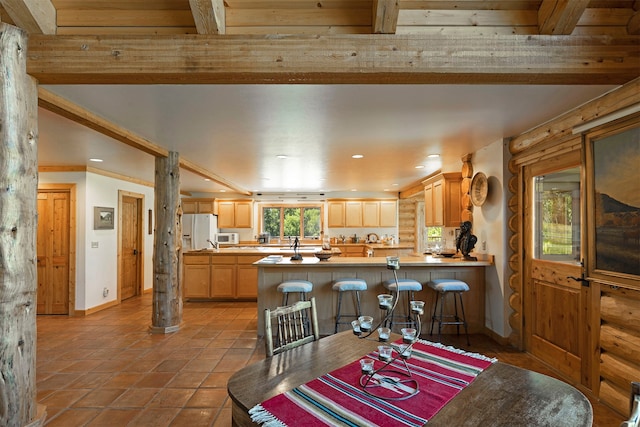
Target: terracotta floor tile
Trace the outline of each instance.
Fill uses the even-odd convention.
[[[202,382],[201,387],[216,388],[226,388],[228,380],[233,374],[235,372],[215,372],[208,375],[206,379]]]
[[[168,382],[172,380],[176,373],[153,372],[144,374],[143,378],[134,385],[134,387],[139,388],[160,388],[165,386]]]
[[[69,384],[69,388],[88,388],[93,389],[98,387],[102,385],[110,379],[114,375],[111,373],[90,372],[85,374],[80,377],[75,381]]]
[[[176,408],[149,407],[140,412],[126,427],[164,427],[169,426],[181,409]],[[231,425],[230,421],[227,426]]]
[[[87,394],[92,391],[89,389],[62,389],[54,392],[49,395],[41,401],[42,404],[48,406],[65,408],[70,407],[77,401],[83,398]]]
[[[217,364],[219,362],[205,359],[196,359],[198,360],[193,360],[187,363],[184,367],[182,371],[185,372],[211,372]]]
[[[227,389],[205,388],[199,388],[189,400],[185,406],[191,408],[211,408],[222,407],[225,401],[228,397]]]
[[[87,424],[87,427],[108,427],[125,426],[132,420],[139,415],[141,411],[136,409],[105,409],[100,414]]]
[[[170,360],[165,360],[159,363],[153,370],[155,372],[178,372],[190,361],[182,359],[183,360],[168,359]]]
[[[111,404],[115,400],[124,393],[127,389],[122,388],[118,389],[112,389],[98,388],[88,393],[74,404],[74,407],[79,408],[105,408]]]
[[[47,414],[48,416],[45,425],[49,427],[60,427],[83,426],[101,413],[100,409],[69,409],[59,412],[54,418],[50,418],[49,410],[47,407]]]
[[[209,374],[206,372],[179,372],[167,385],[167,387],[178,388],[196,388],[202,384],[205,379]]]
[[[124,373],[113,374],[111,378],[102,385],[103,388],[127,388],[132,386],[143,378],[144,374],[143,373],[129,372],[122,372]]]
[[[154,388],[133,388],[127,390],[108,406],[115,408],[144,408],[158,393],[162,389]]]
[[[218,412],[218,409],[190,408],[183,408],[177,415],[171,423],[170,426],[175,427],[206,427],[210,426]]]
[[[148,405],[152,407],[159,407],[170,408],[177,407],[181,408],[185,406],[187,402],[191,399],[197,388],[165,388],[158,393]]]
[[[232,413],[231,408],[222,408],[218,414],[212,426],[213,427],[227,427],[232,425]]]

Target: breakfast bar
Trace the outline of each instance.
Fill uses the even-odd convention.
[[[382,284],[385,280],[394,279],[393,272],[387,268],[387,257],[332,257],[328,260],[321,261],[313,257],[306,257],[299,261],[292,261],[288,256],[276,257],[264,257],[253,265],[258,266],[258,313],[262,313],[265,308],[273,308],[282,305],[282,294],[277,291],[277,286],[285,280],[300,279],[309,281],[314,285],[310,295],[316,298],[319,329],[321,335],[333,334],[338,294],[332,290],[333,281],[339,278],[357,278],[364,279],[369,287],[362,294],[362,312],[376,318],[380,316],[377,294],[389,293]],[[416,293],[415,298],[425,302],[425,313],[423,317],[423,335],[428,332],[429,320],[435,299],[436,293],[426,286],[427,281],[442,278],[462,280],[469,285],[470,291],[463,296],[466,318],[470,333],[484,333],[485,309],[485,268],[494,264],[492,255],[478,255],[476,261],[464,260],[460,258],[441,258],[429,255],[414,255],[399,258],[400,268],[397,272],[398,279],[404,278],[413,279],[422,283],[423,290]],[[263,317],[258,315],[258,336],[264,336],[264,326]],[[345,299],[343,310],[353,311],[350,299]],[[343,324],[341,330],[348,328]],[[451,332],[445,329],[443,333]]]

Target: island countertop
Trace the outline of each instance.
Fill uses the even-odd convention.
[[[386,257],[331,257],[330,259],[322,261],[314,257],[307,257],[300,260],[292,260],[288,257],[283,255],[280,259],[273,256],[263,258],[253,264],[262,267],[274,267],[301,266],[317,268],[329,268],[350,266],[359,267],[386,267],[387,261]],[[483,267],[493,265],[494,261],[493,255],[481,254],[476,254],[477,260],[473,261],[465,260],[460,257],[454,257],[450,258],[418,254],[414,254],[409,256],[399,257],[400,266],[423,267],[434,267],[438,266],[451,267]]]

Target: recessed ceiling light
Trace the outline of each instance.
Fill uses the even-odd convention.
[[[394,183],[393,182],[392,186],[397,186],[400,184]]]
[[[283,154],[275,156],[280,159],[285,159],[289,158],[285,155],[281,155]]]
[[[208,178],[203,178],[205,179],[203,180],[208,182],[212,180]]]
[[[426,157],[431,158],[437,158],[441,156],[438,154],[430,154]]]
[[[228,190],[222,189],[218,191],[225,193],[223,192],[225,192]]]
[[[414,167],[417,169],[420,169],[425,167],[422,165],[418,165]]]
[[[360,159],[364,157],[364,155],[360,154],[355,154],[351,156],[352,158],[356,159]]]
[[[352,193],[353,192],[357,191],[357,189],[351,189]]]
[[[97,158],[90,158],[89,160],[93,162],[103,162],[103,159]]]

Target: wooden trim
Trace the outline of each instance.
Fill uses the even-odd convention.
[[[113,300],[97,306],[95,306],[85,310],[76,310],[74,316],[87,316],[94,313],[113,307],[118,305],[120,303],[116,300]]]
[[[33,35],[29,37],[27,72],[42,84],[131,84],[298,83],[337,84],[341,83],[396,84],[489,84],[624,84],[639,76],[640,58],[637,54],[639,38],[632,36],[580,36],[500,35],[473,36],[461,35],[338,35],[243,36],[225,35],[142,36],[138,35],[66,36]]]
[[[77,222],[77,207],[76,184],[53,183],[49,184],[38,184],[38,191],[68,191],[70,196],[69,204],[69,280],[69,304],[68,302],[69,309],[68,316],[76,316],[76,311],[75,307],[76,303],[76,292],[77,286],[76,277],[77,253],[76,244]]]
[[[192,13],[198,33],[199,34],[225,34],[225,9],[223,0],[189,0]]]
[[[56,11],[55,7],[50,0],[39,0],[35,1],[23,0],[2,0],[2,5],[13,21],[16,25],[31,34],[56,34]]]

